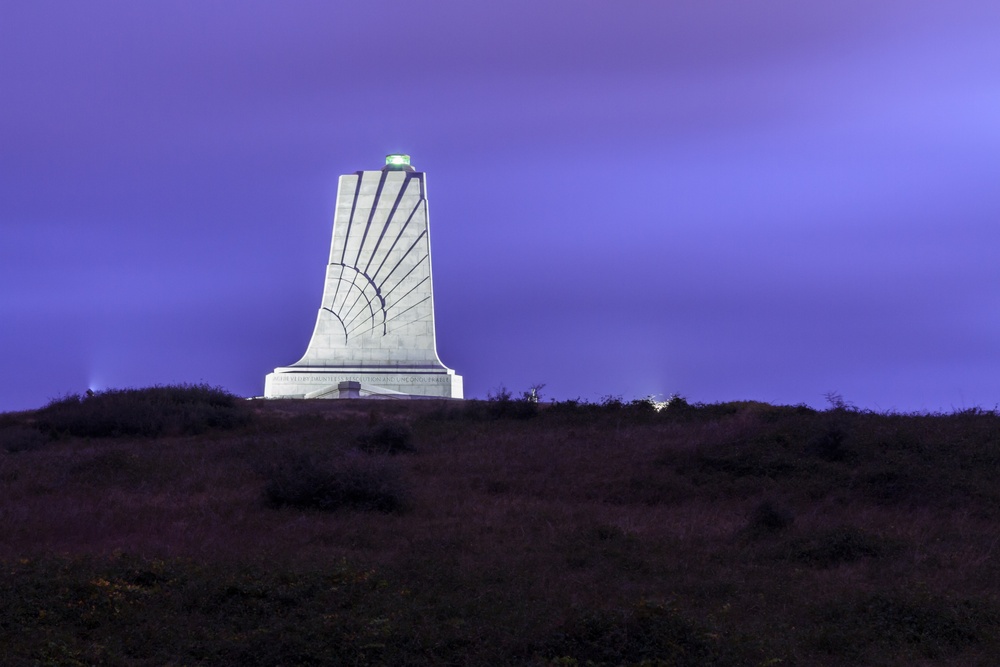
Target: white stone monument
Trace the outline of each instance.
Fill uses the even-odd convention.
[[[322,300],[313,335],[304,356],[291,366],[277,368],[265,377],[265,398],[463,398],[462,377],[441,363],[436,350],[431,263],[425,175],[412,169],[408,155],[388,155],[381,171],[361,171],[340,177],[330,257]]]

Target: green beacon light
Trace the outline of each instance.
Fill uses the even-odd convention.
[[[390,154],[386,156],[386,169],[391,170],[412,170],[410,163],[410,156],[406,154]]]

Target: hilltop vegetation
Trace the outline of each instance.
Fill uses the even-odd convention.
[[[7,665],[778,665],[992,665],[1000,651],[1000,529],[1000,415],[982,409],[936,415],[875,414],[839,405],[827,411],[746,402],[691,406],[681,399],[658,411],[648,401],[542,404],[501,394],[486,402],[244,401],[206,386],[117,391],[56,401],[41,410],[0,415],[0,600],[0,663]]]

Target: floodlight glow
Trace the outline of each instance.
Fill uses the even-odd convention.
[[[410,156],[405,154],[390,154],[386,156],[386,165],[393,166],[410,166]]]

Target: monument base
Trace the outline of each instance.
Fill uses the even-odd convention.
[[[464,398],[462,378],[449,369],[417,370],[373,369],[335,369],[319,367],[283,367],[266,376],[264,398],[321,398],[325,399],[348,398],[393,399]]]

